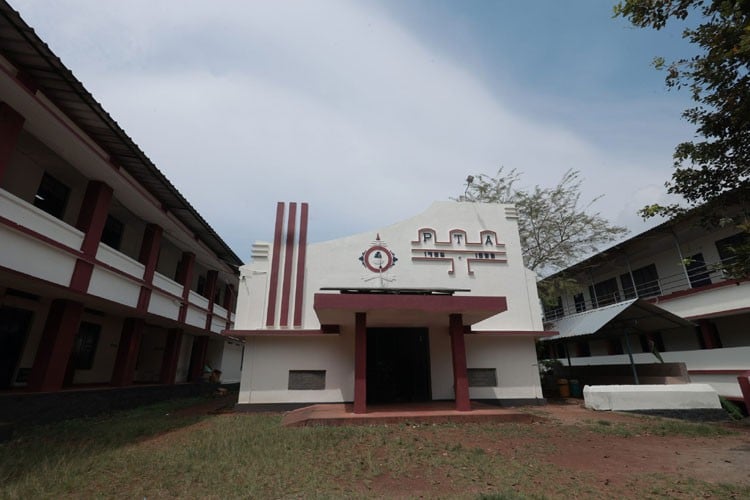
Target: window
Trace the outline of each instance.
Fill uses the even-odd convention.
[[[45,172],[34,199],[34,205],[49,214],[60,219],[63,218],[70,191],[70,188]]]
[[[75,369],[84,370],[91,370],[101,330],[101,325],[86,322],[82,322],[77,335],[75,339],[75,343],[73,353],[73,360]]]
[[[615,303],[619,301],[620,297],[616,279],[614,277],[595,284],[594,286],[589,286],[589,292],[592,298],[592,302],[595,307],[599,307]]]
[[[606,340],[606,343],[608,355],[618,355],[623,354],[623,350],[622,343],[620,338],[610,338]]]
[[[632,271],[632,280],[631,273],[625,273],[620,276],[620,280],[625,298],[628,299],[635,298],[637,293],[637,297],[648,297],[660,295],[661,293],[657,271],[654,263]],[[633,284],[633,279],[635,282],[635,287]]]
[[[326,370],[289,370],[288,386],[288,390],[321,390],[325,389],[325,384]]]
[[[557,357],[558,359],[562,359],[567,358],[567,351],[564,343],[558,343],[555,345]]]
[[[578,313],[578,312],[582,312],[586,310],[585,298],[583,293],[579,293],[574,296],[575,311]]]
[[[590,357],[591,355],[589,343],[586,341],[579,341],[575,343],[575,352],[577,357]]]
[[[498,384],[496,370],[495,368],[468,368],[467,373],[468,383],[469,387],[496,387]]]
[[[196,291],[199,295],[204,296],[205,296],[206,288],[206,277],[201,275],[200,277],[199,275],[197,282]]]
[[[697,253],[689,258],[688,262],[686,265],[686,269],[690,282],[692,288],[695,288],[711,284],[711,280],[702,253]]]
[[[736,247],[750,243],[748,240],[748,235],[744,233],[739,233],[732,236],[716,241],[715,245],[718,251],[722,265],[723,264],[731,263],[736,257]]]
[[[558,296],[556,303],[551,305],[547,304],[544,304],[544,316],[546,320],[552,320],[560,318],[565,315],[564,314],[561,297]]]
[[[660,332],[654,332],[640,335],[639,336],[642,352],[647,353],[653,352],[655,347],[657,352],[664,352],[665,349],[662,336]]]
[[[116,250],[119,250],[122,238],[124,227],[122,222],[110,215],[106,218],[106,222],[102,233],[101,242]]]

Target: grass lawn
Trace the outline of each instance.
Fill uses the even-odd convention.
[[[724,427],[679,423],[657,419],[640,419],[625,423],[591,420],[575,424],[504,424],[384,425],[368,427],[331,427],[281,428],[280,415],[264,414],[196,415],[179,411],[198,400],[179,400],[96,418],[71,420],[52,425],[20,428],[11,442],[0,445],[0,498],[81,498],[104,497],[143,498],[300,498],[424,496],[431,497],[487,498],[654,497],[750,497],[748,485],[692,480],[690,474],[636,471],[631,475],[611,474],[612,480],[596,471],[570,467],[558,458],[567,442],[612,440],[613,444],[635,439],[672,439],[688,449],[692,440],[715,441],[727,438]]]

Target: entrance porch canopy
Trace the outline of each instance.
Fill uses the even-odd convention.
[[[314,309],[322,325],[353,325],[355,321],[355,313],[366,313],[368,327],[383,326],[413,326],[448,325],[450,314],[462,314],[462,324],[469,326],[508,310],[506,297],[492,296],[456,296],[454,292],[465,292],[469,290],[445,289],[399,289],[331,288],[322,290],[337,290],[341,293],[315,293],[314,298]]]

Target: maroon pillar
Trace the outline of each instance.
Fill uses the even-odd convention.
[[[25,120],[22,116],[6,103],[0,103],[0,183],[2,181],[12,155],[14,151]]]
[[[183,303],[180,309],[179,314],[178,321],[182,323],[184,322],[187,314],[189,296],[195,264],[195,254],[191,252],[184,252],[178,266],[176,277],[176,281],[183,286],[182,299]]]
[[[191,363],[189,375],[189,380],[196,381],[201,378],[206,361],[207,351],[209,340],[209,336],[201,336],[196,338],[195,336],[192,348],[191,359]]]
[[[366,317],[366,313],[356,313],[355,318],[355,373],[354,396],[354,413],[366,413],[367,409],[366,405],[367,399],[366,389],[367,389],[366,377],[367,369],[366,365],[367,359],[367,354],[366,350],[367,346]]]
[[[162,364],[160,379],[160,383],[165,384],[174,384],[175,380],[180,351],[181,342],[183,333],[178,329],[171,329],[167,331],[167,335]]]
[[[204,293],[209,302],[208,307],[208,312],[206,318],[205,330],[210,331],[213,316],[214,302],[218,281],[218,271],[212,270],[207,272],[206,283]]]
[[[141,341],[145,323],[143,319],[135,318],[128,318],[124,321],[111,383],[115,386],[127,386],[132,384]]]
[[[62,299],[57,299],[51,303],[29,379],[28,388],[35,391],[56,391],[62,389],[68,363],[74,346],[75,338],[79,328],[84,305],[80,303]]]
[[[750,412],[750,371],[745,371],[738,376],[738,382],[740,386],[742,395],[744,400],[745,407],[748,412]]]
[[[155,224],[148,224],[145,229],[138,261],[145,265],[143,280],[144,284],[141,288],[137,308],[140,312],[147,312],[152,290],[153,277],[156,269],[163,231],[161,227]]]
[[[449,330],[451,341],[454,383],[456,410],[461,411],[470,411],[471,409],[469,394],[464,333],[461,314],[451,314],[449,317]]]
[[[709,320],[705,319],[700,319],[699,322],[700,331],[704,346],[705,349],[713,349],[718,347],[715,342],[714,330],[714,326]]]
[[[111,187],[99,181],[89,181],[76,225],[78,229],[85,233],[81,249],[84,257],[77,260],[69,287],[75,291],[87,292],[94,265],[92,259],[95,257],[106,221],[112,198],[113,191]]]

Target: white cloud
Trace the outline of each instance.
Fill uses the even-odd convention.
[[[426,208],[431,201],[460,193],[466,173],[493,172],[501,164],[523,171],[525,184],[554,184],[569,167],[582,170],[589,198],[606,191],[608,197],[596,207],[615,222],[632,224],[627,212],[641,196],[651,202],[649,186],[661,183],[669,166],[656,168],[661,158],[634,166],[621,152],[614,156],[563,125],[521,114],[519,102],[510,106],[468,70],[424,45],[378,9],[351,2],[109,2],[81,1],[52,4],[28,0],[13,3],[93,94],[244,260],[253,240],[271,238],[275,201],[310,201],[312,238],[317,241],[390,224]]]

